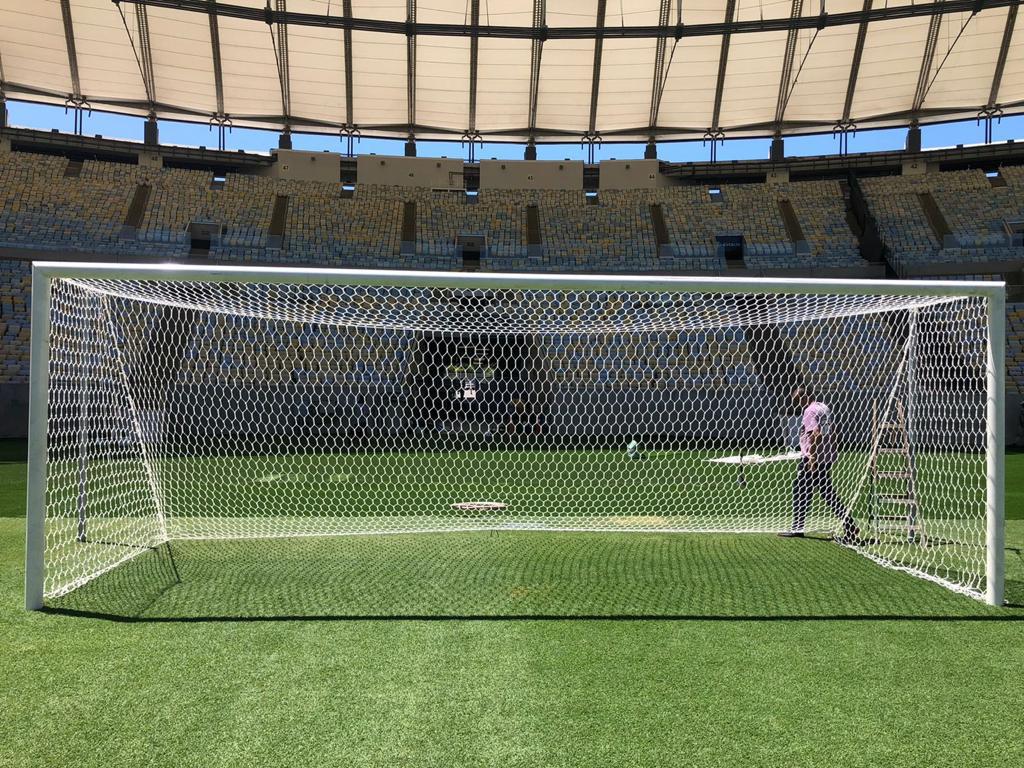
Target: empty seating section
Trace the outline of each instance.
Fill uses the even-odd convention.
[[[1008,186],[1014,190],[1018,195],[1024,195],[1024,165],[1018,165],[1014,166],[1004,166],[1000,168],[1000,174],[1005,180]]]
[[[860,179],[860,184],[879,225],[881,237],[891,251],[897,263],[923,262],[941,260],[938,256],[941,246],[932,230],[918,198],[918,192],[928,191],[930,185],[924,175]]]
[[[378,268],[460,269],[459,236],[483,236],[481,267],[486,270],[571,272],[720,271],[726,268],[720,236],[743,236],[743,266],[755,269],[861,266],[858,242],[848,225],[843,189],[836,180],[721,185],[713,195],[709,187],[695,184],[647,189],[601,189],[595,205],[582,190],[483,190],[474,198],[456,191],[362,184],[347,194],[340,184],[276,179],[266,176],[233,173],[216,182],[211,171],[148,167],[18,152],[0,152],[0,246],[117,256],[185,258],[192,248],[190,224],[211,224],[210,259]],[[1024,222],[1024,166],[1006,166],[994,185],[981,169],[860,179],[860,183],[895,264],[1018,260],[1024,253],[1007,238],[1005,222]],[[27,382],[29,271],[27,262],[0,259],[0,382]],[[552,341],[563,346],[558,377],[599,384],[645,376],[666,366],[568,338]],[[725,376],[733,386],[749,384],[754,373],[743,338],[668,337],[651,355],[677,361],[680,376],[701,383],[701,360],[710,345],[735,352],[736,364]],[[1008,387],[1024,395],[1024,304],[1013,304],[1008,313]],[[807,375],[820,380],[821,345],[843,336],[839,333],[820,338],[794,336],[795,361]],[[138,229],[123,226],[139,185],[149,187]],[[286,197],[283,237],[268,237],[276,199]],[[415,242],[401,242],[407,202],[415,203]],[[871,355],[873,350],[852,340],[834,353]],[[535,205],[538,242],[528,244],[528,207]],[[667,241],[658,245],[652,208],[659,205]],[[347,375],[375,375],[339,360],[330,364]],[[231,360],[202,362],[210,370],[231,368]],[[935,233],[946,225],[951,233],[941,243]],[[633,368],[620,370],[613,361],[626,359]],[[844,369],[871,371],[868,364]]]
[[[634,391],[639,385],[645,390],[674,389],[685,387],[717,388],[754,386],[759,382],[742,330],[738,329],[688,331],[672,331],[636,335],[620,334],[596,337],[575,335],[549,337],[545,343],[550,346],[541,355],[547,378],[558,384],[570,384],[574,387],[608,387]]]
[[[85,161],[79,175],[64,178],[69,162],[66,158],[9,152],[0,154],[0,239],[5,244],[28,248],[45,247],[76,251],[115,247],[134,186],[132,175],[135,166]]]
[[[486,235],[488,256],[497,260],[510,260],[523,259],[527,256],[526,235],[526,202],[511,194],[501,191],[481,192],[473,204],[462,191],[437,191],[430,194],[408,197],[416,202],[416,244],[418,252],[425,255],[452,256],[456,254],[458,236],[463,234]]]
[[[1006,234],[1005,222],[1024,220],[1024,169],[1018,165],[999,169],[1006,186],[993,186],[983,170],[946,171],[914,176],[895,176],[861,179],[860,183],[880,226],[883,239],[891,250],[893,262],[898,266],[933,262],[948,263],[973,262],[1021,258],[1020,249],[1012,247]],[[939,242],[918,196],[922,193],[930,193],[951,232],[944,242]]]
[[[0,260],[0,383],[27,383],[29,371],[29,315],[30,293],[30,263],[22,261]]]
[[[284,252],[277,255],[277,260],[290,259],[305,263],[316,263],[330,266],[371,267],[395,267],[398,260],[402,214],[402,200],[387,188],[361,185],[352,198],[343,198],[341,185],[300,181],[278,181],[275,193],[288,196],[288,208]]]
[[[412,340],[409,335],[390,330],[347,329],[338,332],[337,343],[324,345],[322,338],[325,329],[314,326],[305,327],[297,333],[290,327],[276,327],[242,318],[214,314],[192,328],[193,335],[181,353],[176,369],[182,381],[192,384],[209,384],[226,381],[236,385],[261,387],[292,384],[329,386],[357,383],[373,387],[397,386],[405,373]],[[241,342],[217,347],[202,343],[203,335],[211,333],[229,336]]]
[[[657,268],[655,238],[649,214],[639,207],[607,195],[599,201],[601,205],[590,205],[583,190],[558,190],[537,193],[545,259],[552,267],[566,271],[633,271]]]
[[[858,240],[850,228],[846,213],[846,202],[839,182],[835,180],[815,180],[778,184],[778,196],[790,200],[811,250],[811,266],[821,267],[838,266],[852,266],[862,264]]]
[[[1024,395],[1024,303],[1009,303],[1007,309],[1007,345],[1006,360],[1007,372],[1006,389],[1008,393],[1014,393]]]
[[[241,260],[260,257],[252,251],[266,249],[267,235],[275,195],[273,179],[245,174],[228,174],[221,189],[211,189],[212,176],[209,172],[178,169],[165,169],[155,173],[145,181],[152,187],[150,203],[138,235],[140,242],[169,245],[174,250],[187,252],[190,245],[189,224],[194,223],[208,223],[218,225],[221,235],[211,243],[211,253],[226,259]]]

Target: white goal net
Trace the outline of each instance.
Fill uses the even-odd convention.
[[[555,531],[797,533],[826,535],[878,562],[990,601],[1000,588],[1001,564],[991,547],[1001,534],[1001,465],[998,459],[1002,328],[990,324],[1002,310],[1001,285],[664,278],[604,278],[37,264],[33,316],[33,402],[30,482],[29,605],[62,595],[165,541],[511,529]]]

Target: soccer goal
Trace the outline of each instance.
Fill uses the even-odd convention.
[[[842,538],[835,557],[856,554],[994,604],[1002,603],[1004,286],[1000,283],[475,274],[204,266],[37,263],[33,268],[31,391],[26,604],[35,609],[168,542],[190,539],[272,538],[497,530],[771,534],[798,531]],[[811,401],[828,407],[811,450],[801,410]],[[809,495],[802,516],[794,517],[801,483]]]

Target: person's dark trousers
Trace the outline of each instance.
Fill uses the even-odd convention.
[[[836,517],[843,521],[844,535],[850,538],[856,538],[858,534],[857,527],[840,499],[831,479],[832,463],[818,464],[813,472],[808,469],[808,458],[802,457],[793,486],[793,507],[794,513],[793,532],[804,532],[806,517],[815,493],[819,494]]]

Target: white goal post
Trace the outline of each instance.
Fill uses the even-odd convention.
[[[263,267],[36,262],[33,266],[25,607],[35,609],[172,540],[505,530],[835,534],[850,551],[995,605],[1003,603],[1003,535],[1005,286],[997,282],[964,282],[404,272]],[[817,420],[816,466],[794,456],[809,439],[801,435],[797,387],[828,408]]]

